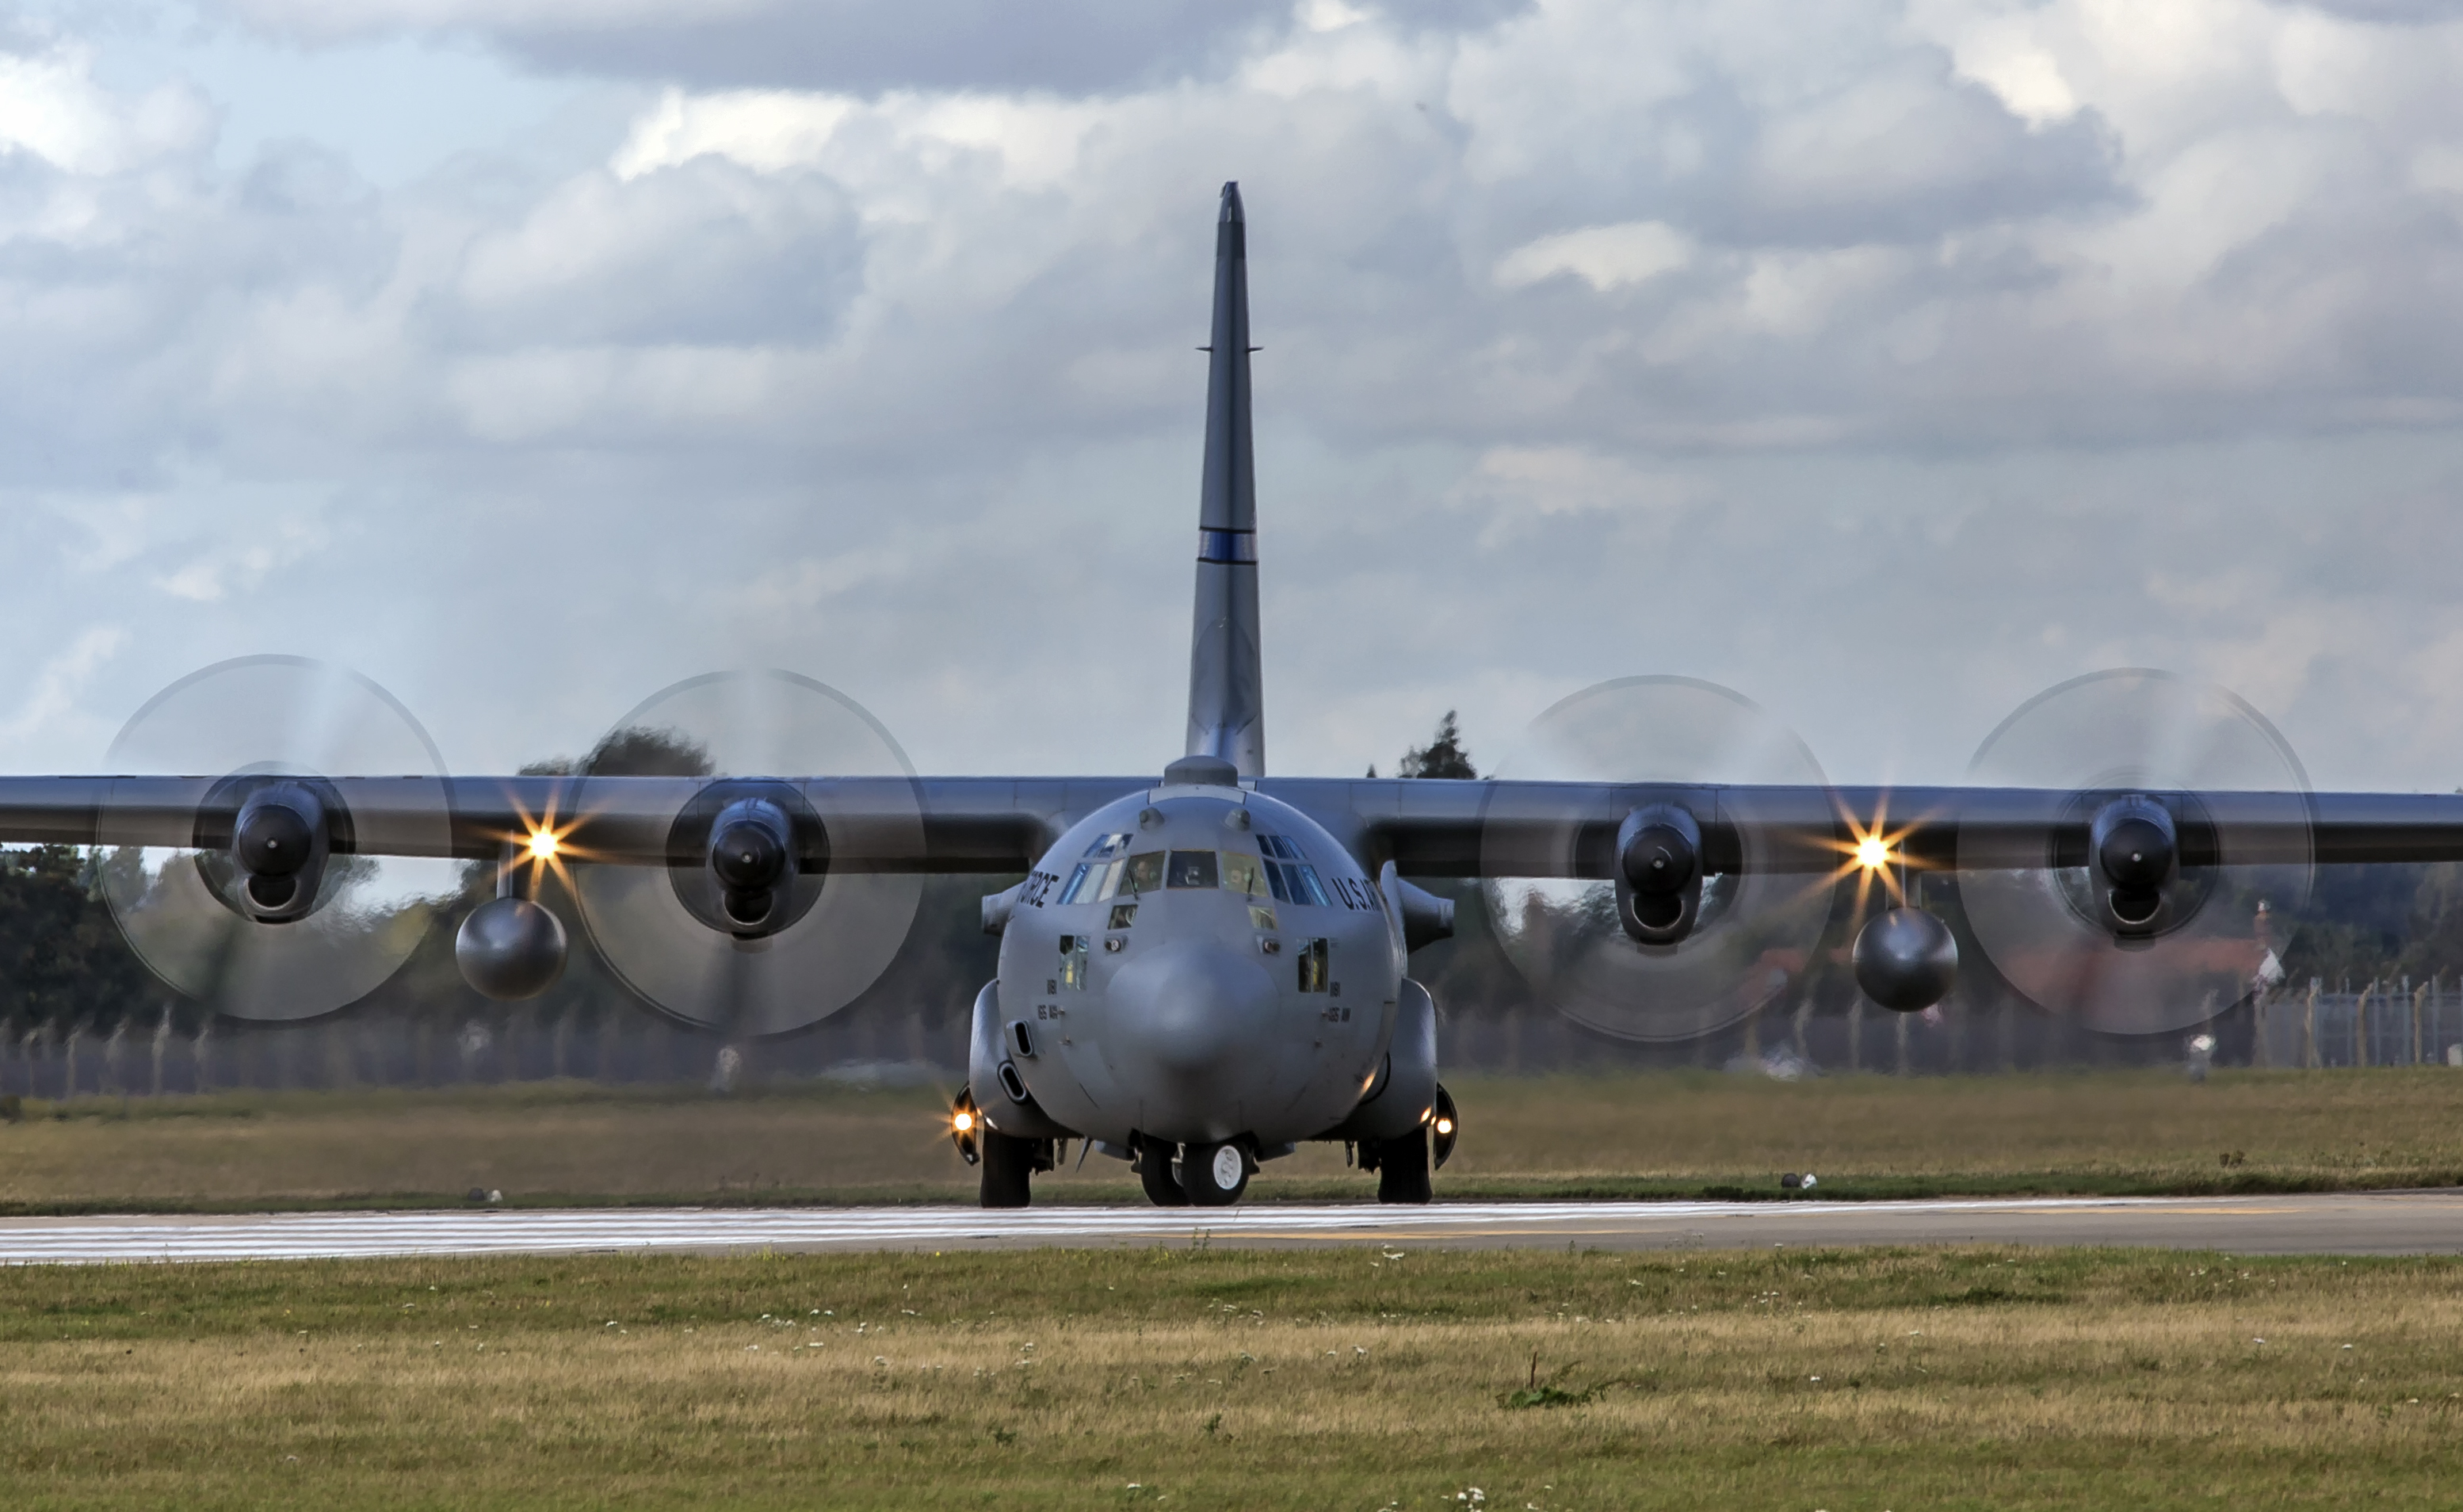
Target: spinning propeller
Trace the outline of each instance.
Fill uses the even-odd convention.
[[[818,683],[778,670],[701,676],[670,687],[627,714],[599,745],[579,786],[578,816],[620,811],[665,825],[665,866],[593,863],[585,847],[564,852],[584,921],[607,963],[637,995],[672,1016],[732,1036],[778,1035],[813,1023],[849,1004],[885,972],[907,934],[922,890],[921,877],[893,859],[921,854],[921,811],[906,756],[883,728],[851,699]],[[644,778],[708,779],[677,786],[638,783]],[[875,779],[806,784],[811,777]],[[637,812],[645,800],[665,805],[648,816]]]
[[[1963,824],[1959,836],[1960,893],[1973,935],[2005,979],[2039,1007],[2104,1033],[2142,1035],[2177,1031],[2208,1019],[2281,975],[2257,919],[2261,908],[2296,909],[2307,895],[2314,853],[2306,774],[2283,736],[2251,706],[2221,689],[2156,671],[2125,668],[2064,682],[2022,706],[1985,739],[1969,770],[1973,786],[2044,789],[2070,796],[2038,824]]]
[[[341,668],[294,657],[258,656],[219,663],[177,682],[137,712],[109,749],[113,783],[97,818],[102,889],[123,932],[147,966],[175,989],[220,1012],[242,1019],[287,1021],[319,1016],[371,993],[401,966],[459,886],[442,761],[432,742],[406,710],[372,682]],[[382,816],[354,814],[330,778],[386,778]],[[170,785],[130,780],[146,777],[189,778]],[[366,854],[375,845],[411,854]]]
[[[1622,1039],[1659,1041],[1690,1040],[1737,1022],[1776,998],[1806,962],[1825,924],[1838,860],[1778,855],[1761,821],[1805,817],[1758,812],[1755,798],[1721,784],[1773,785],[1816,794],[1826,785],[1820,765],[1795,734],[1743,696],[1708,682],[1661,675],[1606,682],[1576,693],[1540,714],[1502,775],[1518,780],[1614,785],[1586,819],[1572,819],[1557,793],[1501,785],[1492,793],[1482,822],[1483,898],[1508,956],[1539,995],[1575,1020]],[[1824,799],[1815,825],[1830,819]]]

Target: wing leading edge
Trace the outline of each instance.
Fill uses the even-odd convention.
[[[2077,794],[2048,790],[1929,787],[1709,787],[1429,779],[1263,778],[1257,788],[1313,816],[1373,870],[1389,860],[1407,876],[1609,876],[1618,825],[1638,806],[1677,800],[1703,822],[1710,866],[1806,874],[1839,868],[1858,838],[1878,834],[1913,866],[1940,870],[2041,867],[2052,854],[2083,853],[2087,821]],[[687,777],[341,778],[330,782],[351,818],[350,852],[492,859],[549,826],[575,859],[631,865],[669,865],[671,822],[706,780]],[[837,778],[795,782],[826,819],[833,866],[852,871],[990,873],[1026,870],[1079,817],[1155,782],[1149,778]],[[2355,864],[2463,860],[2463,795],[2200,793],[2181,796],[2235,836],[2234,860]],[[199,812],[216,778],[155,777],[0,777],[0,844],[206,845],[228,843]]]

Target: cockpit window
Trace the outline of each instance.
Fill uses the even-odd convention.
[[[1062,906],[1079,903],[1093,903],[1107,900],[1118,890],[1124,864],[1118,860],[1109,862],[1082,862],[1076,866],[1057,900]]]
[[[1121,895],[1134,895],[1160,889],[1164,883],[1165,853],[1158,851],[1129,856],[1126,860],[1125,869],[1117,889]]]
[[[1172,888],[1214,888],[1218,887],[1218,852],[1210,850],[1174,850],[1170,852],[1167,869],[1167,886]]]
[[[1227,890],[1242,893],[1252,898],[1263,897],[1268,891],[1264,869],[1258,859],[1239,852],[1225,851],[1222,856],[1221,886]]]
[[[1130,837],[1127,833],[1109,833],[1099,836],[1084,855],[1087,860],[1103,860],[1122,855],[1126,849]]]
[[[1294,904],[1331,907],[1330,899],[1314,866],[1306,863],[1297,845],[1287,837],[1261,834],[1257,841],[1267,859],[1262,863],[1274,896],[1277,901]]]

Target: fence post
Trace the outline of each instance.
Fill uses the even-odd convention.
[[[2320,1058],[2316,1031],[2316,1010],[2321,988],[2321,979],[2313,976],[2306,996],[2302,1026],[2303,1041],[2302,1068],[2314,1069],[2320,1066]]]
[[[2423,1044],[2422,1030],[2422,1010],[2430,989],[2429,982],[2423,982],[2413,993],[2411,1002],[2411,1045],[2410,1063],[2415,1066],[2422,1063]]]
[[[2356,1002],[2353,1022],[2354,1066],[2365,1068],[2369,1063],[2368,1028],[2368,1011],[2370,999],[2378,985],[2378,978],[2372,977],[2363,989]]]
[[[1849,1068],[1851,1073],[1862,1073],[1861,1036],[1863,1018],[1863,995],[1860,991],[1851,1003],[1849,1014]]]

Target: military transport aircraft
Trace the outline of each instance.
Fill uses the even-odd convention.
[[[1663,1041],[1709,1034],[1762,1008],[1807,965],[1843,887],[1857,888],[1856,979],[1875,1003],[1907,1012],[1940,1001],[1956,979],[1958,946],[1926,898],[1927,876],[1952,872],[1973,942],[2037,1006],[2116,1035],[2182,1031],[2279,983],[2265,914],[2296,902],[2315,864],[2463,859],[2463,798],[2313,793],[2282,737],[2231,694],[2149,671],[2106,672],[2063,685],[2024,707],[1987,739],[1963,788],[1832,786],[1800,743],[1734,693],[1683,678],[1631,678],[1576,693],[1540,717],[1521,765],[1496,780],[1289,778],[1266,776],[1244,216],[1236,185],[1224,186],[1218,220],[1187,748],[1155,776],[1073,778],[918,778],[881,726],[832,689],[778,671],[682,683],[629,713],[577,774],[450,778],[406,711],[362,679],[293,658],[251,658],[201,671],[148,703],[111,749],[108,776],[0,778],[0,841],[99,846],[101,885],[133,946],[169,984],[221,1013],[260,1019],[310,1019],[360,999],[402,964],[469,861],[496,863],[499,892],[461,926],[456,955],[472,988],[505,1001],[543,992],[565,963],[565,922],[536,900],[543,872],[561,872],[585,927],[624,983],[659,1010],[737,1040],[793,1032],[841,1009],[883,974],[912,922],[924,873],[1026,873],[982,905],[985,929],[1001,934],[997,975],[974,1000],[969,1078],[948,1123],[990,1207],[1018,1207],[1069,1146],[1130,1163],[1157,1204],[1232,1204],[1258,1167],[1310,1141],[1343,1141],[1388,1202],[1423,1202],[1458,1132],[1436,1061],[1436,1004],[1407,972],[1412,951],[1452,933],[1453,905],[1406,879],[1474,879],[1505,949],[1545,999],[1604,1034]]]

